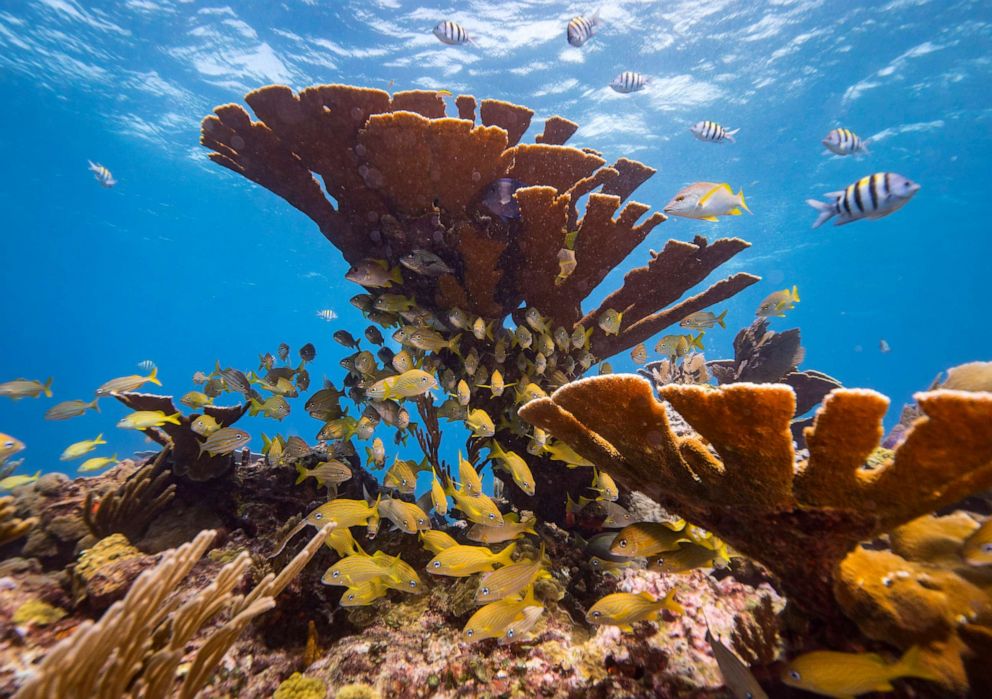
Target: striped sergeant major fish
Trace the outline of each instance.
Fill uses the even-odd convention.
[[[443,20],[436,25],[433,31],[434,35],[442,42],[448,45],[459,45],[467,43],[474,43],[463,26],[451,20]]]
[[[706,120],[695,123],[690,129],[691,133],[699,140],[717,143],[728,141],[734,144],[735,140],[733,137],[741,129],[728,130],[716,122]]]
[[[114,179],[111,172],[105,166],[89,161],[88,162],[90,171],[94,173],[95,178],[103,187],[110,188],[117,184],[117,180]]]
[[[590,18],[579,16],[573,18],[568,22],[566,35],[568,43],[575,47],[580,47],[590,39],[595,33],[597,28],[602,22],[599,17],[598,9]]]
[[[637,72],[629,71],[624,71],[615,77],[609,86],[617,92],[624,94],[630,93],[644,89],[649,80],[646,76]]]
[[[830,152],[842,156],[856,154],[868,154],[867,143],[850,130],[845,128],[837,128],[830,131],[821,142]]]
[[[920,188],[920,185],[896,173],[883,172],[864,177],[841,191],[828,193],[824,196],[832,201],[825,202],[809,199],[807,203],[818,211],[819,215],[812,227],[817,228],[836,215],[838,219],[834,225],[842,225],[862,219],[877,219],[889,215],[906,204]]]

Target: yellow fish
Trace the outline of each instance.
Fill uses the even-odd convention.
[[[391,363],[394,369],[401,374],[412,369],[417,368],[411,354],[408,350],[404,349],[393,356]]]
[[[694,348],[703,350],[702,338],[704,333],[700,332],[695,338],[690,334],[671,334],[663,336],[655,346],[655,351],[661,354],[677,358],[684,356],[690,352]]]
[[[771,294],[763,300],[756,311],[756,315],[762,317],[785,317],[785,311],[792,310],[796,303],[800,302],[797,288],[795,285],[790,289],[784,289]]]
[[[629,557],[651,557],[664,552],[677,550],[681,543],[690,541],[686,534],[665,523],[647,522],[639,522],[625,527],[618,533],[610,548],[611,554]],[[686,523],[682,522],[683,528]]]
[[[546,392],[539,386],[533,382],[529,382],[524,385],[522,389],[518,389],[516,400],[517,403],[526,403],[536,399],[542,398],[547,396]]]
[[[963,559],[970,566],[986,566],[992,563],[992,516],[985,523],[972,533],[964,542],[962,550]]]
[[[513,642],[527,639],[529,633],[537,623],[545,611],[544,607],[537,604],[533,604],[529,606],[525,606],[516,620],[507,626],[505,631],[499,640],[499,645],[505,645]]]
[[[493,397],[497,397],[501,396],[506,388],[515,385],[515,383],[505,384],[504,379],[501,373],[497,368],[492,373],[489,384],[477,384],[478,388],[490,388]]]
[[[565,462],[570,468],[579,467],[594,467],[593,463],[581,456],[568,445],[564,442],[559,441],[551,445],[545,445],[545,449],[553,459]]]
[[[7,434],[0,433],[0,464],[2,464],[11,456],[23,450],[25,446],[23,442]]]
[[[594,474],[591,489],[600,493],[598,500],[616,501],[619,496],[618,488],[615,482],[609,474],[594,468]]]
[[[589,624],[618,626],[623,631],[629,632],[633,630],[632,624],[641,621],[656,621],[664,609],[680,614],[685,611],[676,600],[673,589],[662,599],[658,600],[648,592],[635,593],[621,592],[608,595],[597,601],[586,614],[586,620]]]
[[[428,372],[418,369],[412,369],[395,376],[388,377],[375,382],[366,392],[366,397],[375,400],[383,400],[393,398],[403,399],[422,395],[433,389],[439,387],[436,378]]]
[[[613,373],[613,369],[611,363],[607,362],[603,362],[600,367],[599,375],[605,375]]]
[[[464,379],[458,380],[456,397],[460,405],[465,406],[469,404],[471,397],[471,391],[467,382]]]
[[[550,334],[550,329],[548,328],[547,321],[536,308],[530,307],[525,313],[525,319],[530,328],[536,332],[544,334]]]
[[[65,461],[76,459],[93,450],[99,445],[102,445],[107,443],[103,438],[102,432],[93,440],[85,440],[74,443],[65,449],[59,459]]]
[[[456,544],[440,551],[427,565],[427,571],[432,574],[453,577],[466,577],[481,572],[492,571],[498,566],[506,566],[512,563],[512,556],[516,547],[516,543],[510,543],[496,554],[486,547]]]
[[[24,475],[14,476],[10,476],[0,481],[0,490],[11,490],[15,488],[24,486],[36,482],[39,478],[41,473],[40,469],[30,476]]]
[[[117,453],[110,457],[93,457],[83,462],[77,470],[79,472],[90,472],[100,470],[117,463],[118,462]]]
[[[494,527],[501,527],[505,522],[494,501],[485,494],[474,496],[462,490],[455,490],[449,483],[445,494],[452,496],[455,502],[455,507],[461,511],[472,522]]]
[[[426,592],[419,577],[413,568],[398,556],[390,556],[379,550],[373,557],[380,559],[382,563],[388,570],[388,575],[383,581],[386,587],[408,593],[419,594]]]
[[[609,309],[598,317],[598,324],[605,334],[610,335],[618,335],[621,326],[623,314],[618,312],[614,309]]]
[[[489,638],[499,638],[503,636],[509,626],[516,621],[522,619],[524,610],[530,607],[539,606],[533,596],[533,590],[531,586],[521,598],[508,598],[483,606],[470,617],[463,629],[463,636],[472,643]]]
[[[491,323],[487,325],[481,316],[476,319],[472,325],[472,334],[476,339],[481,341],[487,339],[492,340],[493,338],[492,324]]]
[[[204,437],[208,437],[221,428],[215,418],[209,415],[201,415],[194,420],[191,425],[191,429],[196,433]],[[268,449],[264,449],[264,453],[269,454]]]
[[[430,530],[419,532],[421,542],[425,550],[436,554],[450,547],[457,545],[457,541],[445,532],[441,530]]]
[[[381,438],[376,437],[373,442],[371,447],[366,447],[367,459],[366,464],[373,466],[377,470],[384,466],[385,458],[385,449],[384,444]]]
[[[472,464],[463,458],[460,449],[458,453],[459,471],[459,481],[462,488],[468,492],[468,494],[476,496],[482,494],[482,484],[480,476]]]
[[[645,344],[642,342],[635,346],[631,352],[631,357],[636,364],[644,364],[647,360],[647,350]]]
[[[196,391],[189,391],[180,399],[180,403],[192,409],[198,409],[208,405],[212,405],[214,401],[213,397],[208,396],[204,393]]]
[[[404,311],[412,309],[416,304],[415,299],[398,294],[393,294],[385,293],[378,297],[372,306],[377,310],[389,312],[393,312]]]
[[[217,455],[230,454],[236,450],[247,445],[251,438],[249,433],[239,429],[228,427],[219,430],[210,435],[204,442],[199,445],[200,454],[206,452],[212,457]]]
[[[46,397],[52,397],[51,384],[52,386],[52,378],[49,378],[44,384],[39,381],[20,378],[9,382],[0,383],[0,396],[11,398],[13,400],[19,400],[26,397],[31,397],[38,398],[43,392]]]
[[[308,525],[320,528],[329,524],[333,524],[340,528],[348,528],[365,524],[372,515],[377,514],[378,500],[371,504],[363,500],[347,499],[338,498],[322,505],[308,513],[301,524]]]
[[[408,461],[402,460],[397,455],[394,459],[393,464],[386,473],[382,484],[387,488],[395,489],[404,494],[413,494],[416,486],[416,476]]]
[[[325,545],[331,548],[341,557],[358,554],[365,554],[359,545],[348,528],[339,527],[334,529],[330,532],[325,540]]]
[[[500,462],[506,470],[510,473],[513,480],[527,495],[533,496],[535,492],[535,482],[531,471],[525,460],[514,451],[505,452],[496,441],[492,440],[490,444],[490,458]]]
[[[117,428],[127,429],[144,430],[153,427],[159,427],[167,423],[181,425],[180,413],[175,413],[171,415],[166,415],[162,410],[156,411],[135,411],[121,419],[117,424]]]
[[[392,498],[386,498],[379,501],[378,510],[380,516],[390,520],[403,532],[409,534],[414,534],[420,531],[426,531],[431,529],[429,517],[422,509],[415,504]]]
[[[697,568],[725,568],[729,562],[729,554],[724,545],[715,549],[695,543],[682,543],[677,550],[663,553],[649,568],[664,573],[686,573]]]
[[[718,216],[741,215],[743,209],[750,213],[741,190],[736,195],[728,183],[697,182],[682,189],[666,204],[663,210],[666,214],[689,218],[716,222]]]
[[[516,513],[509,513],[503,516],[504,520],[503,526],[495,527],[474,523],[466,535],[469,540],[487,544],[495,544],[517,539],[526,534],[538,535],[534,528],[536,524],[536,517],[520,522]]]
[[[573,348],[580,349],[588,351],[593,328],[586,329],[581,326],[577,326],[573,331],[571,337],[571,341]]]
[[[472,409],[465,421],[466,426],[471,430],[474,436],[479,437],[492,437],[495,433],[495,426],[492,420],[484,410],[480,409]]]
[[[750,669],[737,655],[711,633],[708,623],[705,638],[710,646],[727,686],[731,691],[735,698],[741,699],[745,697],[749,699],[768,699],[768,696],[755,678]]]
[[[96,391],[96,395],[99,397],[134,391],[146,383],[151,383],[161,386],[161,382],[157,378],[157,367],[152,369],[148,376],[132,375],[113,379],[100,386]]]
[[[938,677],[923,664],[920,656],[921,650],[919,646],[913,646],[896,662],[890,663],[875,653],[846,653],[830,651],[816,651],[804,654],[790,662],[782,673],[782,679],[785,684],[808,691],[832,697],[851,697],[870,692],[886,692],[895,690],[890,681],[903,677],[914,677],[938,681]]]
[[[679,325],[684,328],[688,328],[696,330],[706,330],[714,328],[718,323],[722,329],[727,327],[724,321],[728,310],[724,310],[719,316],[709,311],[701,311],[691,314],[682,320]]]
[[[387,588],[380,579],[371,579],[346,589],[339,602],[342,607],[351,607],[366,606],[386,595]]]
[[[448,504],[447,498],[445,491],[438,478],[436,472],[432,466],[431,501],[434,508],[439,514],[443,516],[447,514]]]
[[[299,485],[309,478],[314,478],[320,486],[331,485],[335,486],[345,482],[352,477],[352,471],[348,465],[338,460],[332,459],[328,461],[318,463],[315,467],[308,469],[300,463],[295,464],[298,474],[295,484]]]
[[[484,575],[480,578],[479,587],[476,593],[475,600],[479,603],[489,603],[515,595],[534,583],[537,579],[548,575],[543,569],[545,548],[543,541],[538,555],[533,560],[521,560]]]
[[[99,412],[98,399],[94,399],[92,402],[87,402],[80,400],[75,400],[65,401],[58,404],[47,410],[44,416],[45,420],[64,420],[83,415],[89,409]]]
[[[322,583],[326,585],[337,585],[351,587],[372,580],[381,580],[389,574],[383,559],[365,555],[356,554],[346,556],[335,563],[326,570],[321,579]]]

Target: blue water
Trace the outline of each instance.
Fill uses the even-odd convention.
[[[110,443],[94,455],[143,449],[142,436],[113,427],[126,411],[112,400],[102,400],[103,414],[47,423],[41,416],[55,401],[87,397],[109,378],[136,372],[139,360],[156,361],[167,392],[183,395],[194,371],[222,365],[254,369],[259,353],[313,341],[319,354],[311,369],[315,387],[324,373],[340,384],[339,360],[349,352],[329,339],[333,329],[344,328],[358,336],[367,324],[346,299],[362,289],[342,279],[347,266],[308,219],[273,194],[207,161],[198,143],[198,122],[214,105],[240,101],[248,90],[276,81],[296,87],[333,82],[398,89],[442,89],[522,103],[537,111],[527,142],[553,113],[582,125],[569,143],[640,160],[660,171],[632,197],[660,209],[682,185],[702,179],[742,186],[753,214],[713,223],[674,219],[659,226],[587,302],[587,309],[669,238],[740,236],[754,244],[712,277],[743,269],[765,279],[727,303],[729,329],[706,334],[707,358],[730,356],[732,338],[768,292],[796,284],[803,301],[773,328],[801,327],[807,352],[804,367],[826,371],[849,385],[876,388],[901,405],[948,366],[992,357],[987,308],[992,239],[985,205],[992,140],[992,6],[982,1],[896,0],[887,4],[812,0],[603,3],[604,27],[581,49],[567,47],[563,31],[569,17],[595,7],[557,2],[471,2],[429,5],[391,0],[216,4],[206,2],[17,0],[0,4],[0,144],[2,152],[0,261],[0,379],[54,377],[55,400],[0,401],[0,430],[27,442],[23,472],[76,467],[56,460],[66,444],[104,432]],[[923,189],[904,209],[883,220],[810,230],[816,213],[803,202],[881,169],[898,172],[921,183]],[[829,157],[818,142],[840,124],[871,140],[871,155],[861,158]],[[695,141],[687,127],[704,118],[741,130],[736,144],[716,145]],[[430,32],[445,17],[462,22],[478,45],[445,47]],[[622,96],[605,87],[621,70],[637,70],[653,78],[647,90]],[[279,431],[312,439],[320,425],[305,415],[300,400]],[[108,166],[120,184],[103,189],[87,170],[87,158]],[[259,431],[277,431],[272,421],[244,420],[260,449]],[[314,317],[324,307],[340,314],[334,325]],[[616,371],[634,369],[625,353],[611,360]],[[883,337],[893,351],[879,352]]]

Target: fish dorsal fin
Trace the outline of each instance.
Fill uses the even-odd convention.
[[[722,188],[725,188],[732,193],[732,191],[728,185],[725,183],[723,184],[716,185],[709,190],[699,199],[698,204],[700,207],[704,206],[711,197]]]
[[[654,602],[659,601],[649,591],[643,591],[637,594],[639,597],[649,602]]]
[[[519,523],[519,517],[517,513],[511,512],[503,515],[504,522]]]

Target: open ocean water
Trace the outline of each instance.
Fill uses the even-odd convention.
[[[346,300],[362,289],[342,278],[348,266],[308,219],[270,192],[208,162],[198,142],[201,117],[264,84],[344,83],[388,89],[442,89],[528,105],[537,112],[527,141],[556,113],[581,124],[570,145],[597,148],[609,162],[623,155],[659,169],[632,197],[659,210],[682,186],[695,181],[725,182],[743,190],[753,215],[723,218],[717,223],[674,218],[658,227],[586,303],[592,305],[669,238],[739,236],[754,244],[704,283],[741,269],[765,278],[726,304],[728,328],[706,333],[706,358],[731,357],[734,333],[751,322],[759,301],[776,289],[797,285],[802,301],[772,328],[800,327],[807,352],[803,366],[832,374],[848,386],[874,388],[893,398],[892,422],[900,406],[944,369],[967,361],[992,359],[992,333],[988,317],[992,243],[987,203],[992,142],[992,4],[977,1],[897,0],[888,3],[809,0],[601,3],[602,27],[581,49],[565,43],[567,20],[596,10],[595,3],[521,2],[414,3],[395,0],[265,2],[9,0],[0,3],[0,182],[0,380],[54,377],[55,399],[0,401],[0,431],[25,441],[23,473],[76,468],[57,459],[67,444],[103,433],[110,444],[91,455],[127,454],[146,447],[140,434],[113,427],[127,411],[111,399],[101,401],[102,413],[47,423],[42,414],[57,401],[89,397],[109,378],[134,373],[143,359],[156,362],[166,393],[185,394],[194,370],[211,371],[215,362],[248,370],[280,343],[317,345],[313,392],[324,375],[339,381],[339,360],[351,352],[331,341],[331,331],[342,327],[358,337],[368,324]],[[886,219],[810,229],[816,213],[804,203],[880,170],[900,173],[922,185],[914,200]],[[825,154],[821,138],[840,125],[869,140],[870,155],[844,158]],[[687,129],[705,118],[739,130],[736,144],[702,143]],[[476,44],[445,46],[430,31],[442,18],[462,22]],[[306,415],[300,399],[278,431],[312,440],[319,425]],[[625,69],[650,76],[646,90],[618,95],[607,84]],[[104,189],[86,168],[88,159],[108,167],[119,184]],[[255,435],[276,430],[273,422],[249,418],[239,423]],[[636,368],[626,353],[611,361],[617,372]],[[329,307],[340,316],[329,324],[314,314]]]

